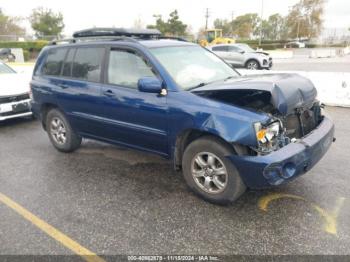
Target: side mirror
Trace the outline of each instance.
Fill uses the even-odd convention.
[[[245,52],[246,51],[243,50],[239,51],[239,53],[244,54]]]
[[[140,92],[155,93],[161,93],[162,89],[162,83],[158,78],[154,77],[143,77],[138,80],[138,89]]]

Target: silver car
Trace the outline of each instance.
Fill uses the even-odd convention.
[[[212,51],[228,63],[236,67],[243,67],[254,70],[261,69],[270,69],[272,66],[272,59],[269,54],[264,52],[256,51],[246,44],[219,44],[208,47],[208,49]]]

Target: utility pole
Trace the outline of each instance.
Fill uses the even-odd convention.
[[[234,34],[233,25],[234,15],[234,11],[232,11],[231,14],[231,21],[230,26],[231,36],[232,38]]]
[[[210,15],[209,14],[209,8],[206,8],[205,18],[206,20],[205,28],[207,31],[208,27],[208,20]]]
[[[235,20],[234,19],[234,11],[231,11],[231,21]]]
[[[262,0],[261,7],[261,11],[260,20],[261,18],[260,27],[260,31],[259,42],[259,46],[261,46],[262,38],[262,34],[263,18],[263,14],[264,4],[264,0]]]
[[[300,18],[298,15],[297,29],[297,41],[299,41],[299,37],[300,27]]]

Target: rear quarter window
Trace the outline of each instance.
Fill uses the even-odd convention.
[[[47,59],[46,60],[42,70],[42,74],[45,75],[49,75],[56,76],[60,75],[61,69],[67,50],[66,48],[56,48],[48,51]]]

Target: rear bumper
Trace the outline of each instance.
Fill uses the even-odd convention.
[[[233,155],[228,158],[234,163],[246,185],[251,188],[263,188],[284,183],[305,173],[313,167],[324,155],[328,150],[334,138],[334,125],[331,120],[325,117],[316,129],[302,139],[294,143],[291,143],[284,147],[276,151],[264,156],[239,156]]]

